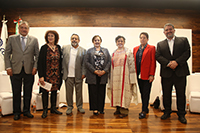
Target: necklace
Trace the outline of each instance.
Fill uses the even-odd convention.
[[[51,46],[53,45],[48,44],[49,47],[53,50],[55,50],[55,45]]]

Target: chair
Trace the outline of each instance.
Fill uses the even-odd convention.
[[[193,73],[195,74],[191,74],[188,79],[189,91],[189,108],[190,112],[199,113],[200,113],[200,103],[199,105],[200,101],[200,73]]]
[[[14,114],[13,113],[13,97],[11,85],[10,81],[10,77],[7,75],[5,71],[4,72],[0,72],[0,86],[1,84],[0,91],[0,104],[2,111],[2,115]],[[21,110],[23,110],[23,102],[20,102],[22,103],[21,106]],[[21,100],[23,101],[23,92],[22,95]]]

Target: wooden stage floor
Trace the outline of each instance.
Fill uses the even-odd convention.
[[[85,114],[82,114],[77,111],[76,106],[73,110],[73,114],[71,116],[66,114],[67,107],[60,108],[59,110],[64,113],[62,115],[50,114],[50,111],[48,111],[48,115],[46,119],[41,118],[42,111],[38,111],[34,114],[34,118],[28,118],[21,115],[21,119],[17,121],[13,121],[13,115],[3,116],[0,120],[0,133],[30,133],[28,132],[35,133],[67,133],[65,132],[74,133],[133,133],[141,132],[146,133],[168,133],[172,132],[176,133],[200,133],[200,114],[194,114],[189,112],[186,114],[186,118],[189,124],[183,124],[178,121],[178,117],[175,112],[172,113],[170,118],[166,120],[161,120],[160,118],[163,113],[158,109],[154,109],[153,107],[149,107],[149,113],[145,119],[139,119],[138,114],[141,110],[141,104],[135,105],[136,104],[131,104],[128,117],[123,118],[119,118],[118,116],[113,115],[115,109],[109,106],[111,104],[105,104],[105,115],[101,114],[97,116],[93,115],[92,111],[89,111],[89,104],[84,102],[84,108],[86,112]]]

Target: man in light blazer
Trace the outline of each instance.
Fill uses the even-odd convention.
[[[175,31],[174,27],[172,24],[168,23],[164,25],[164,33],[166,36],[168,38],[162,41],[157,44],[156,59],[159,63],[160,63],[161,67],[160,73],[162,86],[163,96],[163,104],[165,109],[164,113],[161,117],[162,121],[170,117],[171,111],[171,104],[172,88],[174,84],[176,91],[177,102],[177,106],[178,112],[177,111],[178,118],[180,122],[186,124],[187,122],[186,118],[185,117],[186,112],[185,110],[186,98],[185,94],[186,86],[186,76],[190,74],[188,66],[187,61],[189,58],[191,53],[190,48],[189,42],[188,42],[187,38],[183,37],[177,37],[174,35]]]
[[[84,113],[85,113],[85,110],[81,107],[83,106],[82,89],[82,84],[84,77],[85,79],[86,72],[84,62],[84,57],[86,54],[86,50],[80,46],[79,47],[80,37],[76,34],[72,34],[71,39],[71,45],[65,45],[62,47],[63,57],[63,64],[62,62],[63,68],[63,79],[65,80],[66,92],[66,98],[68,106],[66,113],[68,115],[72,113],[73,105],[73,94],[74,88],[75,86],[76,96],[76,105],[79,112]]]
[[[12,86],[13,100],[13,108],[14,120],[16,120],[20,119],[21,109],[21,99],[22,83],[23,85],[23,105],[24,103],[23,110],[23,115],[29,117],[27,118],[31,118],[35,117],[30,113],[30,103],[32,95],[32,88],[34,81],[34,75],[36,74],[37,70],[37,63],[39,52],[39,46],[38,41],[35,37],[31,36],[28,35],[29,29],[29,25],[26,21],[22,21],[19,25],[19,31],[20,35],[13,35],[9,37],[6,47],[5,52],[4,58],[5,62],[5,67],[8,75],[10,75],[11,82]]]

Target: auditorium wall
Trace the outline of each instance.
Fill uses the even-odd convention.
[[[192,63],[192,68],[190,68],[191,72],[200,72],[200,62],[199,58],[200,56],[200,52],[198,52],[200,49],[200,10],[187,10],[165,9],[144,9],[122,8],[94,8],[72,7],[67,8],[12,8],[0,9],[0,16],[6,15],[8,29],[9,35],[15,34],[15,25],[13,20],[18,20],[20,16],[20,18],[29,22],[30,27],[106,27],[142,28],[163,28],[164,24],[169,22],[174,24],[176,29],[191,29],[192,31]],[[151,102],[153,101],[155,97],[151,97]],[[158,34],[158,40],[163,40],[160,38]],[[69,36],[66,36],[66,39],[69,40]],[[151,40],[151,33],[150,38]]]

